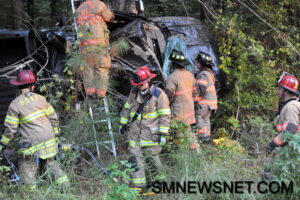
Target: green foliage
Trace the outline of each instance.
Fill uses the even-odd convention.
[[[296,135],[289,134],[285,134],[283,138],[284,138],[284,140],[289,142],[287,146],[280,148],[277,149],[278,155],[268,166],[272,172],[272,174],[274,177],[276,181],[282,181],[288,183],[291,181],[294,182],[294,191],[292,195],[289,197],[292,199],[296,199],[299,197],[300,193],[300,188],[298,187],[300,183],[300,134],[294,134]],[[277,197],[278,199],[281,197]]]
[[[111,44],[111,54],[115,55],[119,55],[121,56],[125,54],[126,54],[126,53],[130,48],[130,46],[127,41],[123,40],[120,40]]]
[[[108,185],[109,190],[107,196],[104,197],[105,200],[113,200],[117,199],[122,200],[133,199],[133,200],[137,198],[137,194],[136,191],[130,189],[129,185],[130,179],[129,173],[135,171],[131,168],[131,164],[126,161],[120,161],[120,165],[116,164],[114,164],[107,170],[110,170],[112,174],[112,177],[110,177],[106,180],[106,184]],[[124,183],[117,182],[115,181],[116,179],[120,180]]]
[[[198,0],[147,0],[149,1],[145,1],[145,14],[147,17],[168,16],[187,16],[200,18],[201,16],[201,12],[199,12],[201,6]]]
[[[180,147],[182,147],[185,149],[189,149],[190,144],[194,143],[193,142],[193,138],[190,138],[190,137],[187,131],[188,125],[182,121],[176,120],[172,120],[171,123],[170,127],[171,131],[171,137],[170,142],[166,144],[167,148],[170,149],[172,148],[173,143],[179,143]]]

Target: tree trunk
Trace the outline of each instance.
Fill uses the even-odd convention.
[[[56,19],[59,15],[59,8],[57,7],[59,2],[59,0],[51,0],[51,16],[52,20]]]
[[[23,21],[21,20],[23,20],[22,16],[23,10],[23,0],[13,0],[11,1],[12,5],[12,9],[13,21],[13,28],[16,29],[21,29],[22,27]]]
[[[125,6],[126,4],[125,9],[125,11],[131,13],[137,14],[137,8],[136,10],[135,0],[124,0],[126,1]]]
[[[112,0],[111,3],[112,1],[111,5],[114,10],[123,11],[131,13],[137,14],[136,6],[135,4],[135,0]]]
[[[33,21],[34,17],[34,0],[28,0],[27,5],[27,12],[30,18],[30,22],[34,27],[34,19]]]

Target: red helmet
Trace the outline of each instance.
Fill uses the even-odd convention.
[[[151,71],[148,67],[144,66],[143,66],[139,68],[135,74],[134,80],[131,80],[132,85],[137,86],[138,86],[150,81],[152,78],[156,77],[156,74],[151,73]]]
[[[297,78],[292,75],[285,72],[281,75],[281,76],[279,80],[278,79],[278,84],[284,88],[296,94],[299,94],[298,91],[299,82]]]
[[[12,85],[16,85],[16,86],[29,84],[37,82],[36,81],[36,77],[32,71],[30,70],[25,70],[21,71],[18,75],[17,78],[11,79],[10,82]]]

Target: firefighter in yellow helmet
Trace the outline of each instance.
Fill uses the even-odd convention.
[[[134,86],[131,91],[129,97],[120,114],[120,133],[123,135],[128,128],[127,135],[129,143],[130,157],[129,161],[133,169],[135,170],[132,174],[132,181],[133,189],[140,193],[146,186],[145,162],[146,158],[151,161],[151,166],[155,169],[152,175],[153,180],[160,180],[165,177],[160,169],[162,169],[162,164],[159,157],[159,153],[161,152],[161,145],[166,143],[166,138],[169,134],[169,128],[171,117],[168,98],[163,90],[151,84],[151,79],[157,75],[152,73],[148,67],[144,66],[137,70],[134,80],[132,80],[132,85]]]
[[[20,92],[18,97],[12,101],[8,109],[4,124],[6,129],[5,130],[0,141],[1,146],[4,147],[8,145],[13,139],[17,132],[21,134],[21,138],[19,144],[19,152],[21,156],[19,160],[19,169],[21,182],[27,185],[33,190],[36,186],[36,176],[39,166],[43,166],[47,168],[51,174],[55,183],[64,187],[68,187],[70,184],[68,178],[55,159],[55,157],[58,151],[57,137],[60,133],[58,117],[53,108],[44,97],[33,92],[35,88],[36,77],[32,71],[28,70],[23,70],[18,75],[16,79],[12,79],[10,83],[19,87]]]
[[[199,52],[197,59],[198,62],[197,65],[200,70],[196,78],[197,82],[197,87],[199,96],[198,98],[198,102],[200,109],[196,111],[196,115],[197,121],[199,139],[203,141],[207,141],[210,139],[211,131],[210,116],[212,111],[217,109],[217,97],[215,85],[215,78],[213,72],[213,64],[211,56],[203,52]]]
[[[111,62],[109,48],[110,48],[109,39],[109,31],[107,27],[106,22],[111,22],[114,18],[114,14],[107,6],[104,2],[97,0],[85,0],[76,10],[77,17],[76,20],[79,32],[78,36],[80,43],[80,48],[81,52],[85,59],[86,65],[83,71],[82,77],[85,89],[85,93],[89,96],[105,97],[107,91],[109,75],[109,70],[111,66]]]
[[[198,93],[197,95],[196,80],[193,74],[184,68],[189,64],[187,59],[183,53],[177,50],[173,50],[170,56],[170,60],[172,61],[172,65],[173,71],[170,75],[166,81],[166,93],[169,98],[172,116],[172,120],[176,120],[183,121],[187,126],[187,134],[189,141],[189,148],[194,150],[198,148],[197,141],[195,135],[192,130],[191,125],[196,123],[195,116],[195,106],[198,106],[197,101]],[[184,135],[177,132],[175,135],[175,142],[180,140]]]

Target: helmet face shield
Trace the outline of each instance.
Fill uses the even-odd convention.
[[[171,53],[171,54],[169,58],[171,61],[177,64],[182,66],[183,67],[184,67],[190,64],[188,60],[185,55],[181,52],[174,49]]]
[[[196,59],[197,59],[197,60],[200,64],[204,64],[206,66],[211,67],[213,66],[212,57],[208,54],[200,51]]]
[[[293,75],[287,72],[283,71],[278,80],[277,83],[280,83],[285,75],[287,75],[291,76]]]

